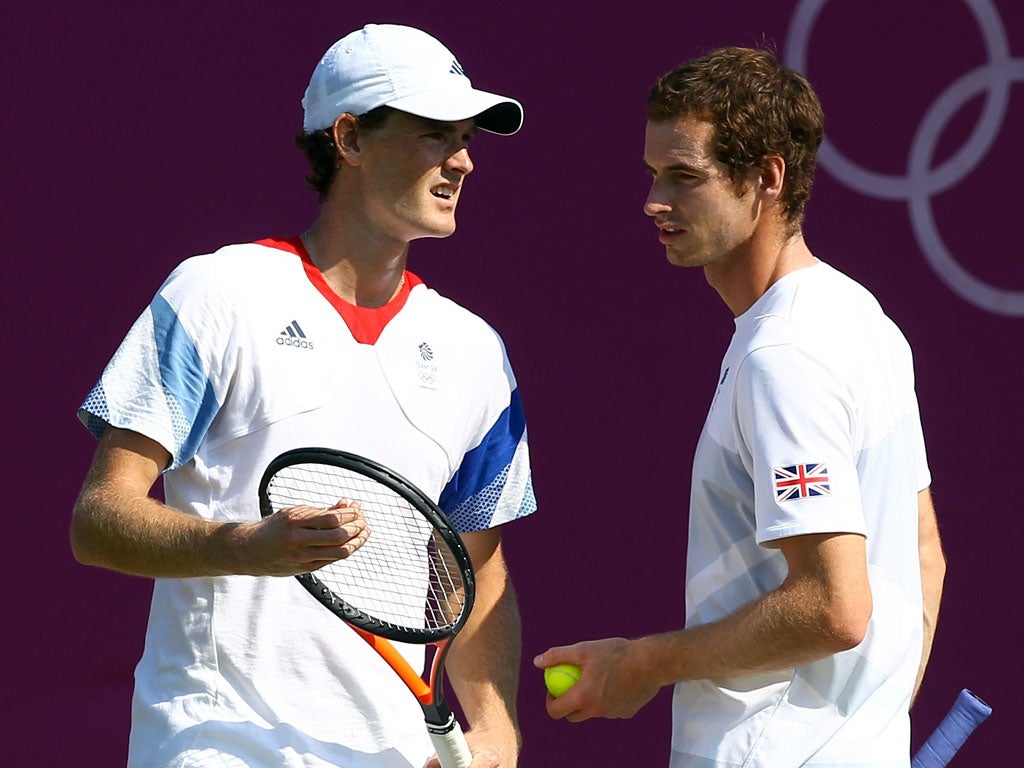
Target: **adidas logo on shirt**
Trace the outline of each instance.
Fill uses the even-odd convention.
[[[276,343],[279,345],[307,349],[313,349],[313,343],[307,339],[305,334],[295,319],[277,336]]]

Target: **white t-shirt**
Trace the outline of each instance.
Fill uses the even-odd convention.
[[[97,436],[109,425],[140,432],[162,444],[173,456],[163,484],[168,504],[211,521],[259,520],[257,485],[269,461],[284,450],[309,446],[336,448],[367,456],[398,472],[439,502],[457,530],[483,530],[531,513],[535,510],[525,424],[515,381],[500,338],[484,321],[429,289],[407,271],[403,291],[386,306],[372,311],[344,303],[327,287],[297,238],[231,246],[186,260],[173,272],[132,328],[80,410],[80,417]],[[177,766],[419,767],[432,751],[417,701],[369,646],[309,595],[294,578],[231,576],[156,580],[144,654],[137,668],[129,764],[134,768]],[[418,668],[423,650],[408,646],[405,651]]]
[[[698,445],[693,468],[687,563],[687,627],[717,621],[781,584],[788,568],[775,543],[781,538],[812,533],[852,533],[865,535],[873,611],[865,640],[855,648],[795,669],[753,677],[679,682],[674,693],[673,768],[827,766],[909,766],[909,704],[922,650],[922,599],[918,550],[918,492],[931,484],[914,386],[911,352],[902,334],[864,288],[824,263],[787,274],[739,318],[720,371],[718,387]]]

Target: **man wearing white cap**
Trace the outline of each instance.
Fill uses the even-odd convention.
[[[323,445],[369,456],[403,475],[438,500],[471,551],[477,582],[476,608],[450,654],[447,670],[468,721],[474,768],[517,765],[518,741],[515,702],[521,645],[518,608],[502,554],[500,526],[535,511],[525,422],[518,389],[500,337],[482,319],[435,293],[405,267],[411,240],[451,235],[464,181],[473,168],[467,146],[478,129],[512,135],[523,122],[518,101],[474,89],[457,60],[441,43],[417,29],[371,24],[332,45],[316,67],[303,101],[304,129],[298,140],[313,166],[307,182],[321,194],[321,215],[303,235],[234,245],[180,263],[133,326],[78,413],[100,441],[74,512],[71,535],[74,554],[83,563],[155,579],[145,650],[137,668],[129,756],[130,768],[263,766],[420,768],[433,753],[418,703],[371,649],[288,577],[355,552],[369,534],[358,507],[296,508],[260,519],[256,486],[270,458],[293,447]],[[165,504],[150,495],[162,473]]]

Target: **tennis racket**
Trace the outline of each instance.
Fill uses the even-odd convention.
[[[942,768],[947,765],[975,728],[991,714],[991,707],[967,689],[963,689],[951,709],[915,755],[912,762],[912,768]]]
[[[463,626],[472,607],[476,587],[471,562],[463,542],[436,504],[410,482],[375,461],[349,453],[323,448],[302,448],[283,453],[270,462],[259,485],[260,513],[265,517],[282,509],[299,505],[329,508],[344,498],[360,502],[371,535],[353,555],[296,577],[314,598],[345,622],[387,662],[421,704],[428,731],[443,768],[466,768],[472,760],[462,729],[443,697],[443,665],[452,639]],[[426,645],[425,672],[417,672],[391,642]]]

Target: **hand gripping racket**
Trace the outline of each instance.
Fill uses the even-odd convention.
[[[970,691],[964,688],[959,695],[951,709],[915,755],[912,762],[912,768],[942,768],[947,765],[975,728],[991,714],[992,708]]]
[[[350,556],[295,578],[322,604],[357,632],[401,678],[421,705],[430,736],[443,768],[467,768],[472,758],[461,727],[443,698],[443,666],[450,642],[466,621],[474,601],[475,585],[471,562],[462,540],[437,505],[410,482],[372,460],[341,451],[322,448],[302,448],[283,453],[270,463],[259,485],[260,512],[265,517],[287,507],[302,505],[329,508],[344,498],[360,502],[370,533],[366,542]],[[420,675],[390,641],[426,645],[426,670]]]

